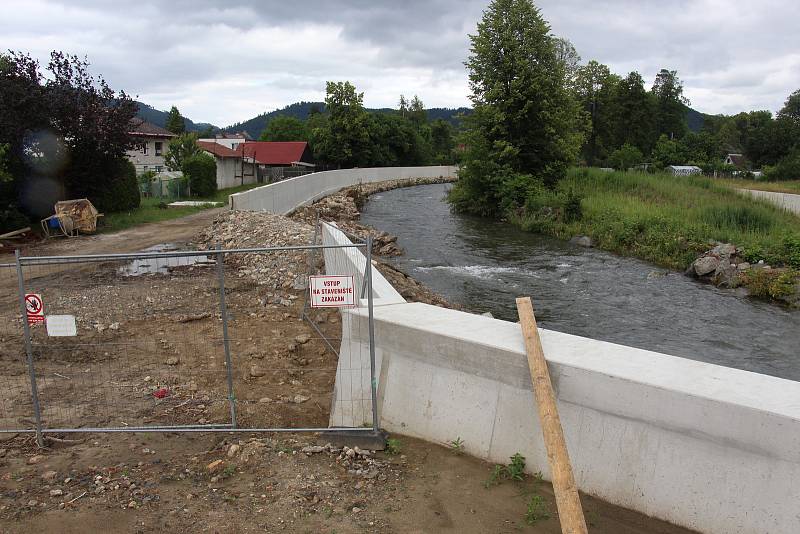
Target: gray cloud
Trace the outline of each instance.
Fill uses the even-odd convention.
[[[473,33],[486,1],[435,0],[379,1],[360,0],[275,2],[232,0],[224,3],[208,0],[141,0],[132,4],[100,0],[6,0],[0,27],[4,47],[28,51],[44,60],[52,48],[88,56],[95,72],[102,73],[115,88],[121,88],[162,110],[174,104],[194,120],[226,125],[299,100],[322,100],[325,80],[351,79],[364,94],[367,106],[395,106],[399,93],[418,94],[430,107],[468,105],[466,75],[463,64],[468,52],[468,33]],[[710,113],[730,113],[753,109],[778,110],[790,92],[800,87],[800,38],[794,27],[800,16],[800,4],[794,0],[741,1],[697,0],[617,0],[601,2],[570,0],[543,0],[538,4],[555,33],[573,41],[584,60],[596,59],[620,74],[637,69],[649,83],[661,67],[677,70],[685,83],[685,91],[696,109]]]

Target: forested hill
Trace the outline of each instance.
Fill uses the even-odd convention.
[[[235,132],[246,131],[256,140],[269,122],[275,116],[283,115],[294,117],[305,121],[314,107],[321,112],[325,110],[325,102],[299,102],[268,113],[264,113],[246,121],[223,128],[225,132]],[[454,126],[458,126],[459,120],[458,115],[471,112],[469,108],[463,107],[459,108],[430,108],[426,110],[429,120],[443,119],[449,122]],[[367,111],[376,112],[391,112],[396,110],[388,108],[371,109],[367,107]]]
[[[168,116],[168,112],[158,110],[144,103],[138,101],[135,103],[139,106],[137,114],[138,117],[146,121],[164,128]],[[219,128],[209,123],[196,123],[189,119],[184,117],[184,121],[187,131],[204,131],[210,128],[215,130]]]
[[[227,132],[237,132],[246,131],[253,139],[257,139],[268,123],[273,117],[280,115],[292,116],[302,120],[306,119],[314,107],[323,112],[325,108],[324,102],[298,102],[279,110],[261,114],[250,119],[221,129]],[[449,122],[454,126],[458,126],[460,121],[459,116],[469,114],[471,110],[465,107],[458,108],[430,108],[426,110],[429,120],[443,119]],[[141,102],[137,102],[139,106],[138,116],[143,119],[164,128],[168,114],[166,111],[161,111]],[[704,123],[705,115],[687,106],[686,111],[686,118],[689,129],[694,132],[700,131]],[[220,130],[217,126],[206,123],[196,123],[185,117],[186,131],[193,131]],[[369,109],[374,112],[390,112],[395,110],[389,108]]]

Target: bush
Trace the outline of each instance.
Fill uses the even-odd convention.
[[[764,168],[764,179],[771,181],[796,180],[800,178],[800,150],[797,150],[781,159],[775,166]]]
[[[85,157],[94,159],[85,160],[80,154],[72,160],[70,168],[67,173],[69,180],[67,184],[68,188],[69,198],[88,198],[100,212],[110,212],[130,210],[138,208],[141,200],[138,182],[134,165],[123,157],[118,158],[108,157],[98,157],[94,154],[87,153]]]
[[[616,170],[626,170],[642,162],[643,160],[643,153],[636,147],[627,143],[612,152],[609,157],[609,162]]]
[[[213,195],[217,189],[216,176],[216,163],[213,157],[205,153],[201,153],[190,156],[183,161],[182,171],[188,179],[190,191],[191,195],[197,197],[205,197]]]

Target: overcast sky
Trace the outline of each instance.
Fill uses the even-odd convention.
[[[0,49],[23,50],[45,61],[51,49],[88,56],[93,72],[104,75],[114,89],[123,89],[156,108],[167,109],[174,104],[190,119],[224,126],[301,100],[322,101],[326,80],[352,80],[364,94],[367,107],[395,107],[399,94],[418,94],[428,107],[469,105],[464,61],[468,53],[468,33],[473,33],[487,1],[445,0],[361,0],[331,1],[188,0],[119,2],[104,0],[1,0]],[[789,93],[800,88],[800,0],[544,0],[536,2],[555,33],[572,41],[585,62],[595,58],[619,74],[639,70],[649,85],[660,68],[677,69],[693,107],[705,113],[731,113],[755,109],[779,110]]]

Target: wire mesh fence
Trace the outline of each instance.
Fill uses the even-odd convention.
[[[347,270],[345,263],[324,265],[320,260],[326,249],[369,256],[367,242],[324,245],[317,239],[309,245],[228,250],[162,250],[125,254],[69,256],[18,256],[16,263],[0,267],[5,313],[0,330],[0,432],[64,432],[141,431],[328,431],[333,403],[349,402],[348,411],[374,406],[374,393],[335,399],[333,391],[338,366],[370,384],[375,370],[373,348],[342,347],[342,316],[338,309],[311,307],[308,276]],[[44,320],[30,319],[30,299],[40,299]],[[371,308],[372,296],[367,291],[353,304]],[[339,363],[339,353],[351,355],[352,365]],[[11,276],[17,279],[16,295],[12,294]]]

